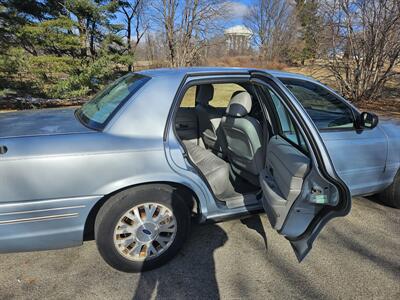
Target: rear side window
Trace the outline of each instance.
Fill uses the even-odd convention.
[[[180,107],[187,107],[185,108],[191,107],[195,107],[195,100],[196,90],[196,86],[192,86],[187,90],[181,103]]]
[[[328,90],[317,84],[303,80],[283,78],[279,78],[299,101],[304,107],[319,130],[329,129],[352,128],[354,127],[354,117],[351,108]]]
[[[234,93],[240,91],[246,91],[243,87],[235,83],[215,83],[217,84],[212,84],[214,89],[213,97],[208,104],[215,108],[226,108]],[[195,107],[196,103],[196,90],[197,86],[191,86],[185,94],[180,107]]]
[[[209,103],[210,106],[217,108],[223,108],[227,107],[234,93],[240,91],[245,91],[245,89],[241,86],[235,83],[225,83],[221,84],[213,84],[214,90],[214,94],[213,98]]]
[[[81,108],[77,110],[77,117],[87,126],[99,130],[103,129],[107,123],[125,102],[133,96],[150,78],[139,74],[129,73],[111,84],[106,88],[95,96],[92,100],[84,104]]]

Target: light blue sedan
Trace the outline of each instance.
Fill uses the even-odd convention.
[[[392,122],[378,122],[378,117],[371,113],[362,113],[330,89],[311,79],[299,75],[282,72],[236,68],[185,68],[150,70],[128,74],[112,84],[79,109],[58,109],[16,112],[0,114],[0,252],[12,252],[54,249],[81,245],[85,239],[95,238],[100,253],[107,263],[120,271],[135,272],[156,268],[169,260],[179,251],[188,235],[192,216],[201,222],[218,221],[264,211],[274,229],[290,242],[299,261],[307,255],[321,230],[332,218],[345,216],[351,210],[351,196],[381,193],[385,201],[392,206],[400,207],[400,126]]]

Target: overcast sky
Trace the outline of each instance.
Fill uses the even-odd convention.
[[[232,21],[235,25],[238,24],[242,24],[243,21],[242,20],[243,17],[246,13],[248,9],[248,5],[250,4],[251,0],[233,0],[235,1],[230,1],[230,4],[229,4],[232,10],[232,15],[233,19]]]
[[[233,16],[236,18],[240,21],[242,18],[246,13],[248,9],[248,5],[250,4],[251,0],[237,0],[233,1],[229,1],[232,9]]]

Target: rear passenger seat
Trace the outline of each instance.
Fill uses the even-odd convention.
[[[187,141],[183,141],[184,145],[185,145],[191,160],[200,170],[206,178],[210,185],[214,193],[217,197],[223,193],[225,189],[227,180],[229,182],[229,164],[211,152],[199,146],[192,142]]]

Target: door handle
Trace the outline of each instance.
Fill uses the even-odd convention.
[[[6,146],[2,145],[1,147],[0,145],[0,154],[4,154],[7,153],[8,149]]]

